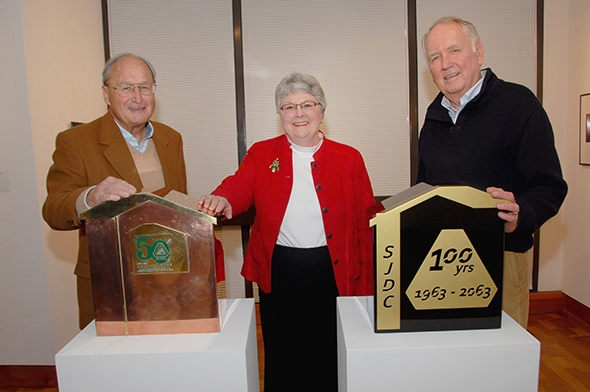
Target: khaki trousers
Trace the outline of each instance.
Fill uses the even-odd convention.
[[[505,251],[504,256],[503,287],[502,309],[525,329],[526,329],[528,321],[529,305],[528,261],[527,253],[520,253]]]

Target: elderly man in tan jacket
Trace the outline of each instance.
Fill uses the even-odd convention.
[[[121,54],[108,61],[103,72],[103,97],[109,108],[105,115],[89,123],[74,127],[58,134],[52,164],[47,177],[47,197],[43,207],[43,217],[51,228],[58,230],[70,230],[79,229],[80,236],[78,258],[76,268],[80,329],[84,327],[94,319],[94,311],[85,230],[79,219],[81,213],[105,201],[114,201],[131,196],[137,192],[152,192],[165,188],[187,193],[187,184],[182,137],[177,131],[163,124],[149,121],[155,108],[155,73],[152,66],[143,58],[130,54]]]

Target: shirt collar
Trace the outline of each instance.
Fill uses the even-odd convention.
[[[129,132],[122,127],[115,118],[115,121],[121,132],[125,140],[133,147],[140,152],[144,153],[147,148],[148,140],[153,137],[154,130],[152,124],[148,121],[145,126],[146,132],[144,139],[140,142]]]
[[[299,146],[295,144],[289,139],[288,139],[291,145],[291,148],[300,152],[312,153],[312,154],[318,151],[323,143],[324,136],[322,132],[320,130],[318,133],[320,140],[320,141],[317,145],[310,147],[305,147]]]
[[[480,93],[487,70],[481,70],[481,77],[478,81],[466,94],[461,97],[460,102],[460,106],[457,110],[453,107],[451,101],[447,97],[443,96],[441,103],[442,106],[448,110],[449,115],[455,124],[459,114],[470,101],[472,100]]]

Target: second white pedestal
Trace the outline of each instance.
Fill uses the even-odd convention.
[[[443,392],[500,392],[537,392],[540,360],[540,343],[504,312],[502,316],[502,325],[501,329],[433,332],[374,333],[365,305],[368,297],[339,297],[338,302],[338,332],[339,392],[391,391],[416,392],[432,391]]]

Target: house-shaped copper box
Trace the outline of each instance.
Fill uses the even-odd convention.
[[[95,311],[97,336],[220,332],[220,323],[216,283],[214,229],[217,219],[180,204],[152,194],[144,193],[114,202],[105,202],[82,214],[86,229]]]
[[[374,320],[374,332],[423,331],[501,328],[503,263],[504,255],[504,223],[497,215],[496,205],[502,200],[493,199],[488,193],[466,186],[432,186],[421,183],[378,204],[371,210],[373,216],[369,223],[374,229],[375,264],[374,301],[369,307],[370,317]]]

